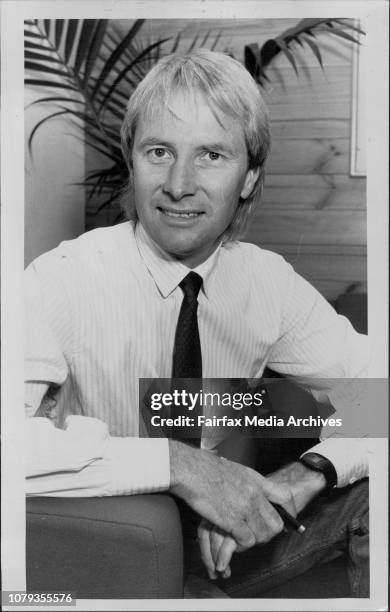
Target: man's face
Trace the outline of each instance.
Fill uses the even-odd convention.
[[[158,246],[190,267],[198,266],[212,253],[233,217],[240,197],[246,198],[251,192],[257,176],[257,171],[247,170],[248,160],[243,131],[239,123],[228,116],[223,116],[223,126],[219,123],[202,95],[190,96],[180,92],[171,98],[169,106],[160,117],[147,120],[141,118],[136,129],[132,156],[133,164],[133,179],[135,203],[139,219],[145,230]]]

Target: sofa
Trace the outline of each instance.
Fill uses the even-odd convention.
[[[32,592],[73,592],[78,599],[152,599],[226,597],[219,587],[209,581],[186,574],[184,563],[183,533],[179,507],[175,499],[169,493],[107,498],[27,498],[26,565],[27,591]],[[339,557],[261,595],[268,598],[321,597],[346,597],[350,595],[346,574],[346,565],[343,557]],[[337,311],[348,317],[358,332],[367,332],[366,294],[343,294],[334,304]],[[314,444],[312,439],[292,439],[280,441],[267,456],[268,464],[265,471],[270,471],[279,465],[298,456],[304,448]],[[251,462],[250,451],[247,457],[228,457],[244,462]]]

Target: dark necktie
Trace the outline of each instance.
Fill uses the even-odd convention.
[[[202,358],[197,315],[198,303],[197,299],[202,283],[202,278],[194,272],[190,272],[179,285],[184,294],[176,329],[173,356],[172,378],[174,387],[194,393],[198,393],[201,389],[202,369]],[[174,416],[189,416],[194,419],[195,426],[187,428],[180,427],[173,430],[173,436],[195,444],[199,445],[201,428],[197,426],[197,418],[201,413],[199,404],[190,412],[185,406],[181,410],[176,409]],[[176,379],[197,379],[199,380],[181,381]]]
[[[194,272],[190,272],[182,281],[179,285],[184,294],[176,330],[173,357],[173,361],[172,378],[202,378],[202,358],[197,317],[198,299],[198,294],[202,284],[202,278]]]

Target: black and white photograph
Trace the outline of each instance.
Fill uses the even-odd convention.
[[[2,522],[3,608],[149,610],[387,610],[388,266],[388,4],[384,2],[156,1],[55,2],[4,2],[2,9],[2,377],[3,485]]]

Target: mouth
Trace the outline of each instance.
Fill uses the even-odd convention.
[[[204,214],[204,211],[181,210],[180,211],[167,208],[157,207],[157,209],[164,215],[176,219],[184,219],[182,220],[194,219]]]

